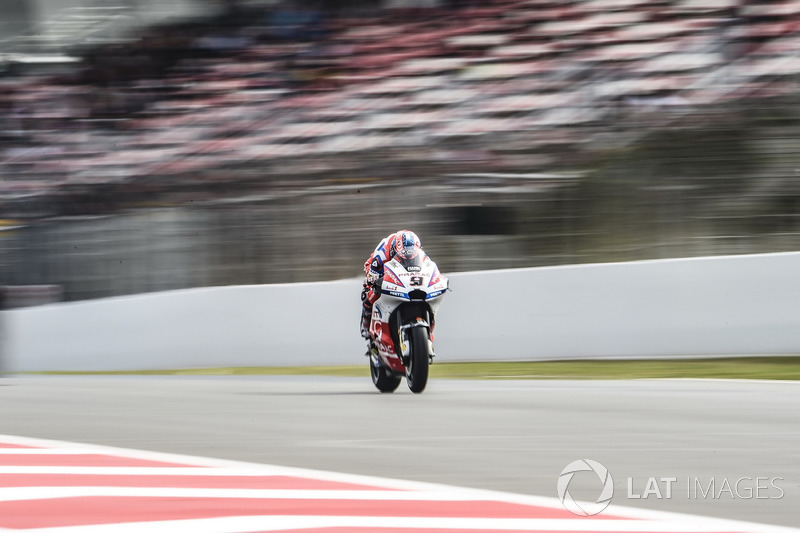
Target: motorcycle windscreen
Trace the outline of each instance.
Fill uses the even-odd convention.
[[[401,258],[399,255],[394,258],[406,271],[420,271],[423,265],[424,261],[423,254],[418,254],[414,257],[410,258]]]

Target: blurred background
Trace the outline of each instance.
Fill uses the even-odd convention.
[[[54,300],[79,300],[190,287],[328,280],[360,276],[364,260],[383,236],[404,226],[419,233],[426,249],[446,272],[472,270],[800,250],[800,0],[327,0],[323,1],[97,0],[0,0],[0,285],[5,286],[7,308]]]

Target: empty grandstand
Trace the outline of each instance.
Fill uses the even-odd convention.
[[[295,213],[280,220],[252,219],[252,238],[261,243],[269,229],[289,225],[293,240],[309,238],[302,209],[284,199],[313,194],[334,220],[350,210],[353,190],[368,192],[379,202],[389,202],[410,181],[426,192],[406,214],[430,223],[453,269],[794,249],[800,244],[797,210],[800,143],[797,137],[800,69],[800,0],[751,3],[739,0],[487,0],[438,2],[220,2],[213,14],[139,27],[112,42],[73,42],[64,53],[78,60],[46,73],[24,68],[7,58],[7,73],[0,78],[0,196],[7,218],[42,223],[57,216],[109,214],[156,206],[233,205],[272,202]],[[252,273],[199,278],[168,285],[279,281],[326,277],[313,265],[301,275],[265,266],[256,250]],[[495,251],[487,257],[469,257],[457,245],[461,236],[483,234]],[[341,260],[350,263],[375,236],[357,220],[346,219],[353,234],[353,250]],[[21,277],[25,244],[14,243],[16,266],[5,268]],[[435,205],[440,215],[422,215],[426,205]]]

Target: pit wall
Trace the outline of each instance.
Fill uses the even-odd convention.
[[[456,273],[450,275],[452,291],[444,296],[435,331],[438,361],[527,360],[546,359],[792,354],[800,354],[800,253],[788,253]],[[61,303],[3,312],[2,334],[4,371],[166,369],[229,366],[289,366],[366,364],[364,344],[358,333],[360,279],[316,283],[202,288],[71,303]]]

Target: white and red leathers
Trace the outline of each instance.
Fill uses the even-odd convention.
[[[416,234],[408,230],[401,230],[391,234],[381,241],[364,264],[365,279],[362,292],[362,300],[363,304],[361,322],[361,335],[365,338],[369,339],[369,326],[373,305],[380,295],[374,284],[383,276],[385,263],[392,260],[398,254],[406,258],[412,258],[418,254],[424,255],[420,241]]]

